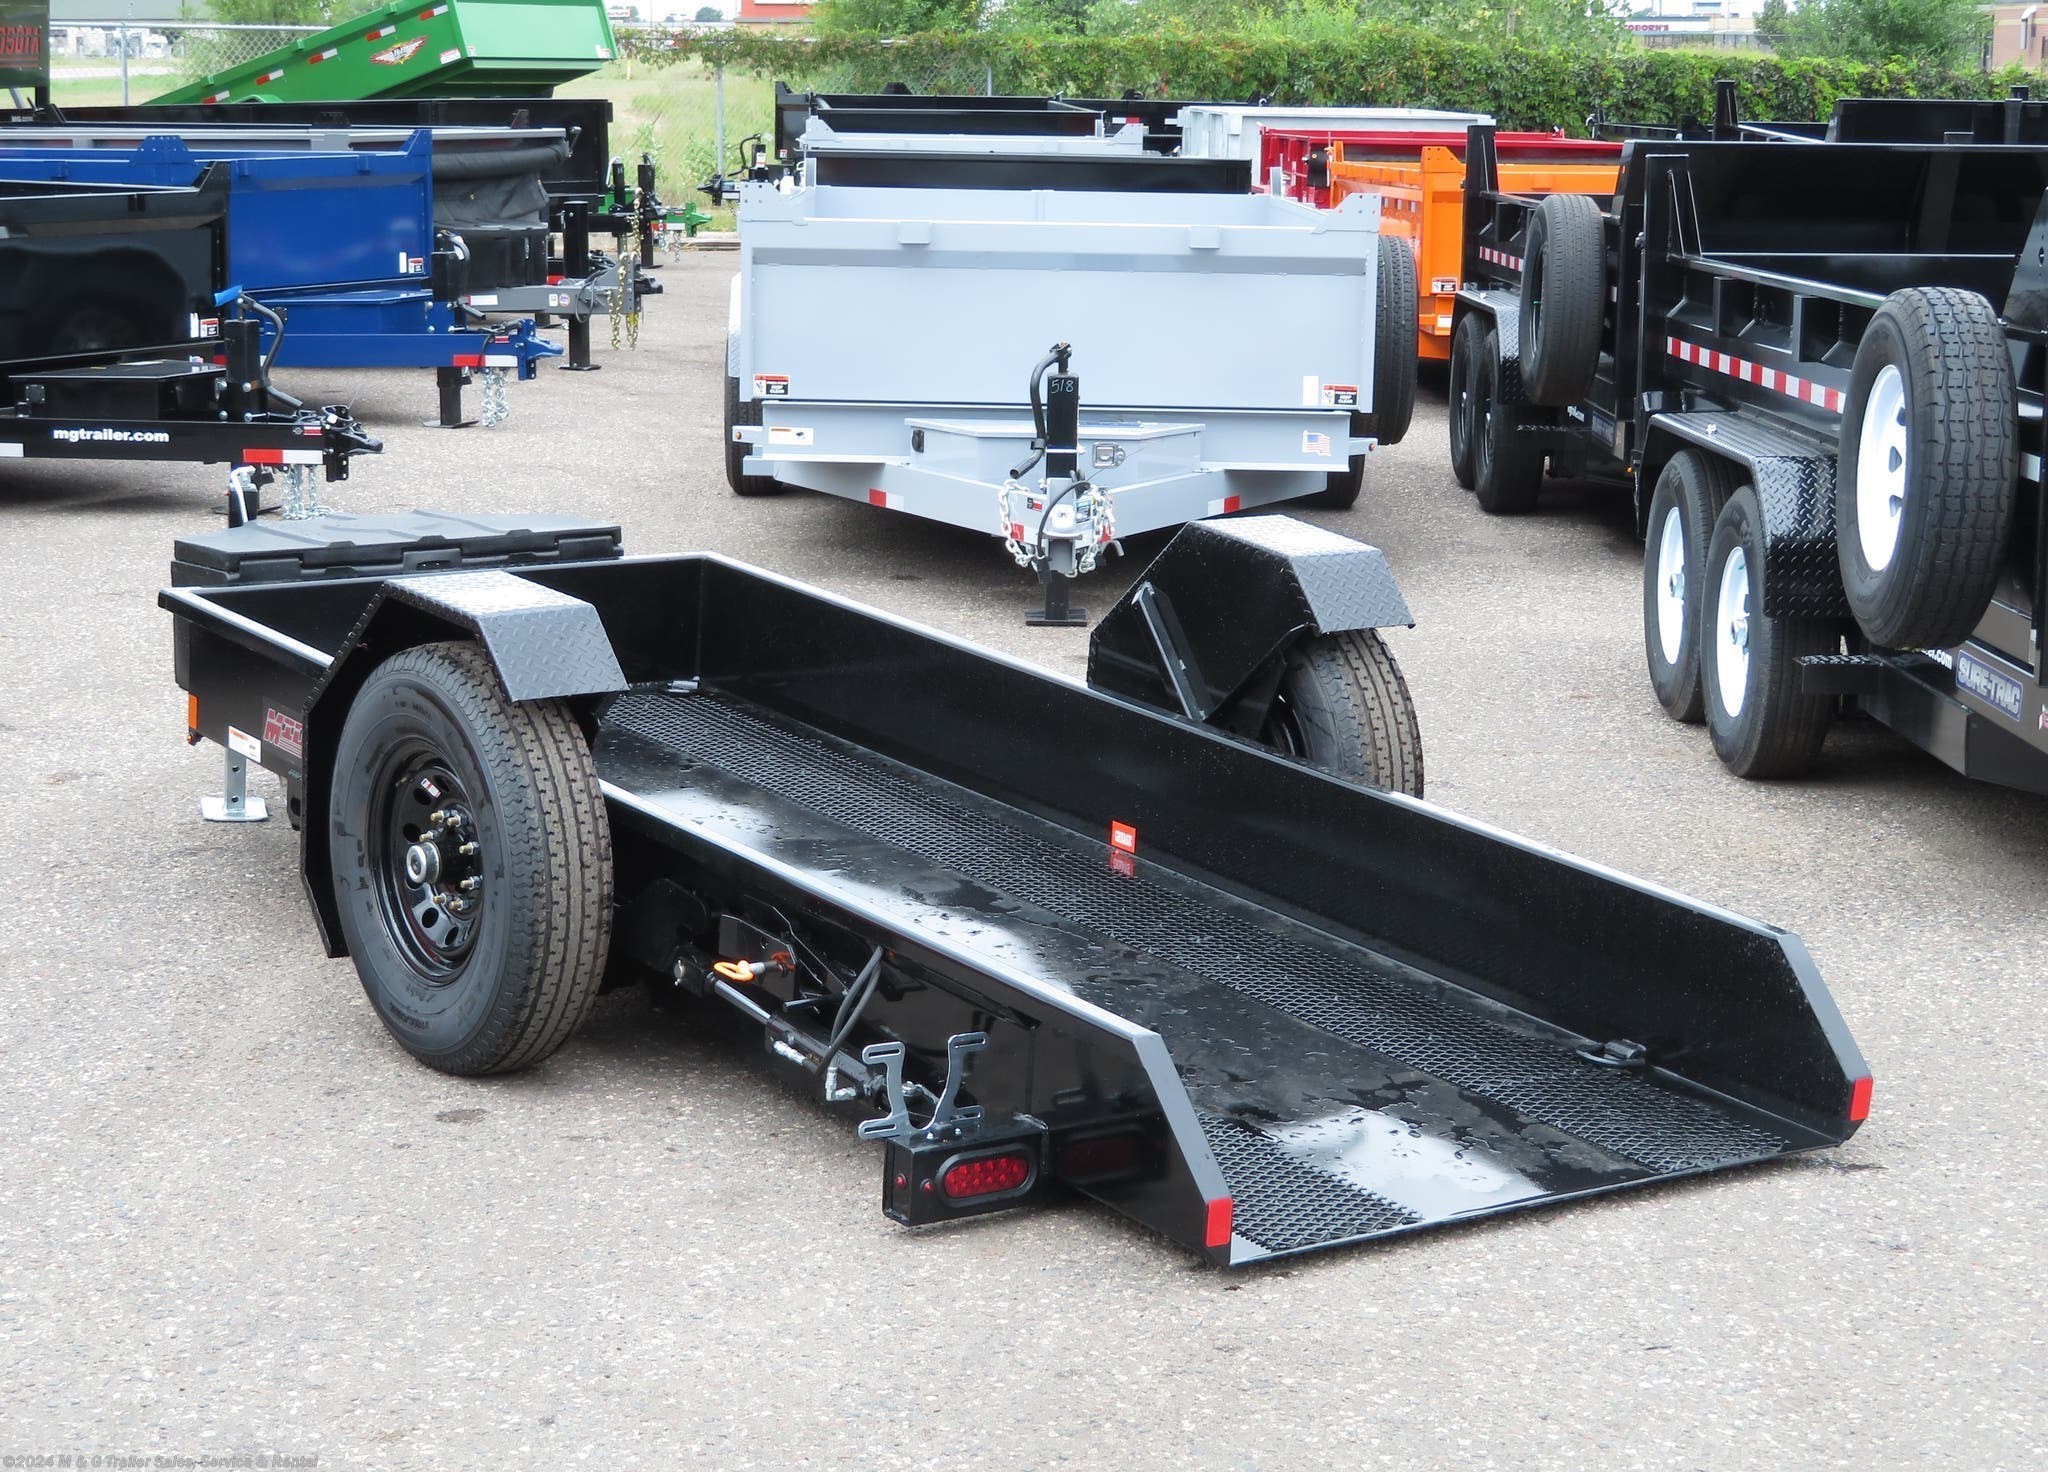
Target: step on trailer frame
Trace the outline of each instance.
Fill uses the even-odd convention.
[[[636,981],[667,997],[732,1009],[760,1031],[769,1063],[883,1144],[883,1210],[908,1225],[951,1221],[1078,1190],[1222,1266],[1375,1238],[1826,1147],[1850,1137],[1870,1107],[1870,1075],[1797,939],[1400,796],[1344,781],[1173,710],[1176,687],[1247,700],[1262,671],[1398,593],[1376,551],[1278,517],[1187,527],[1098,634],[1085,686],[718,556],[592,557],[592,530],[523,534],[503,521],[418,517],[244,529],[182,544],[169,609],[190,730],[282,778],[311,903],[329,954],[350,954],[380,1017],[414,1056],[452,1073],[488,1073],[538,1062],[567,1039],[600,986]]]
[[[0,181],[0,268],[9,286],[0,296],[0,459],[110,459],[225,463],[231,467],[230,516],[253,515],[262,484],[283,471],[300,500],[316,467],[330,483],[347,478],[351,457],[382,448],[343,406],[309,408],[272,387],[260,340],[263,309],[223,282],[228,178],[218,165],[184,187],[134,187],[47,180]]]
[[[1949,142],[1838,143],[1778,137],[1739,141],[1631,140],[1613,196],[1520,197],[1501,189],[1487,131],[1475,129],[1468,151],[1465,256],[1452,370],[1452,469],[1490,511],[1528,510],[1545,474],[1628,477],[1645,546],[1645,650],[1654,688],[1675,718],[1707,722],[1722,762],[1743,776],[1791,775],[1809,766],[1841,707],[1865,712],[1968,777],[2048,793],[2048,677],[2043,674],[2043,620],[2048,608],[2048,510],[2042,474],[2048,322],[2048,148]]]

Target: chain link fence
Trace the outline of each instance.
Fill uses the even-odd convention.
[[[774,83],[778,80],[801,92],[875,91],[888,82],[900,82],[919,94],[988,94],[997,80],[984,55],[968,50],[934,53],[928,45],[904,54],[904,65],[889,69],[886,81],[877,81],[875,68],[832,62],[768,71],[713,66],[694,56],[672,61],[661,55],[661,36],[644,32],[626,47],[623,61],[591,80],[615,105],[614,149],[634,157],[646,154],[655,159],[664,197],[675,199],[716,172],[732,172],[739,160],[741,145],[752,137],[772,137]]]
[[[324,28],[315,26],[255,26],[134,21],[109,19],[53,22],[49,39],[52,95],[57,106],[141,102],[202,76],[247,62]]]

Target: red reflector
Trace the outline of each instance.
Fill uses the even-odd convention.
[[[466,368],[479,368],[485,365],[481,354],[458,354],[451,359],[451,366]]]
[[[1231,1241],[1234,1204],[1232,1197],[1210,1199],[1207,1203],[1207,1216],[1205,1238],[1205,1246],[1212,1248],[1228,1247]]]
[[[285,462],[283,449],[258,448],[245,449],[241,458],[243,462],[249,464],[281,465]]]
[[[1029,1180],[1031,1172],[1030,1158],[1022,1152],[1008,1152],[959,1162],[945,1169],[941,1183],[946,1198],[957,1200],[991,1195],[1018,1189]]]
[[[866,493],[869,504],[879,507],[887,507],[887,494],[879,489],[871,489]]]
[[[1026,528],[1020,523],[1013,522],[1010,526],[1010,535],[1012,540],[1022,542],[1026,536]]]
[[[1853,1082],[1847,1118],[1851,1122],[1861,1122],[1867,1118],[1870,1110],[1873,1086],[1872,1076],[1866,1075]]]
[[[1225,514],[1235,513],[1241,510],[1242,506],[1241,496],[1230,496],[1223,499],[1223,509]]]
[[[1110,828],[1110,842],[1113,847],[1127,853],[1134,853],[1137,845],[1137,831],[1133,826],[1119,821],[1112,821]]]

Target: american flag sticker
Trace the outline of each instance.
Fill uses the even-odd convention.
[[[1322,432],[1305,431],[1302,437],[1302,453],[1327,458],[1333,453],[1330,436]]]

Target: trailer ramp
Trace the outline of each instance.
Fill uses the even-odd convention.
[[[609,707],[596,751],[600,775],[629,810],[658,815],[755,864],[793,876],[813,891],[892,911],[902,922],[1160,1035],[1199,1127],[1179,1148],[1211,1156],[1232,1199],[1228,1262],[1242,1263],[1773,1157],[1838,1139],[1652,1069],[1599,1061],[1601,1041],[1560,1029],[1302,918],[1149,859],[1106,863],[1103,843],[729,693],[706,688],[688,693],[632,693]]]

